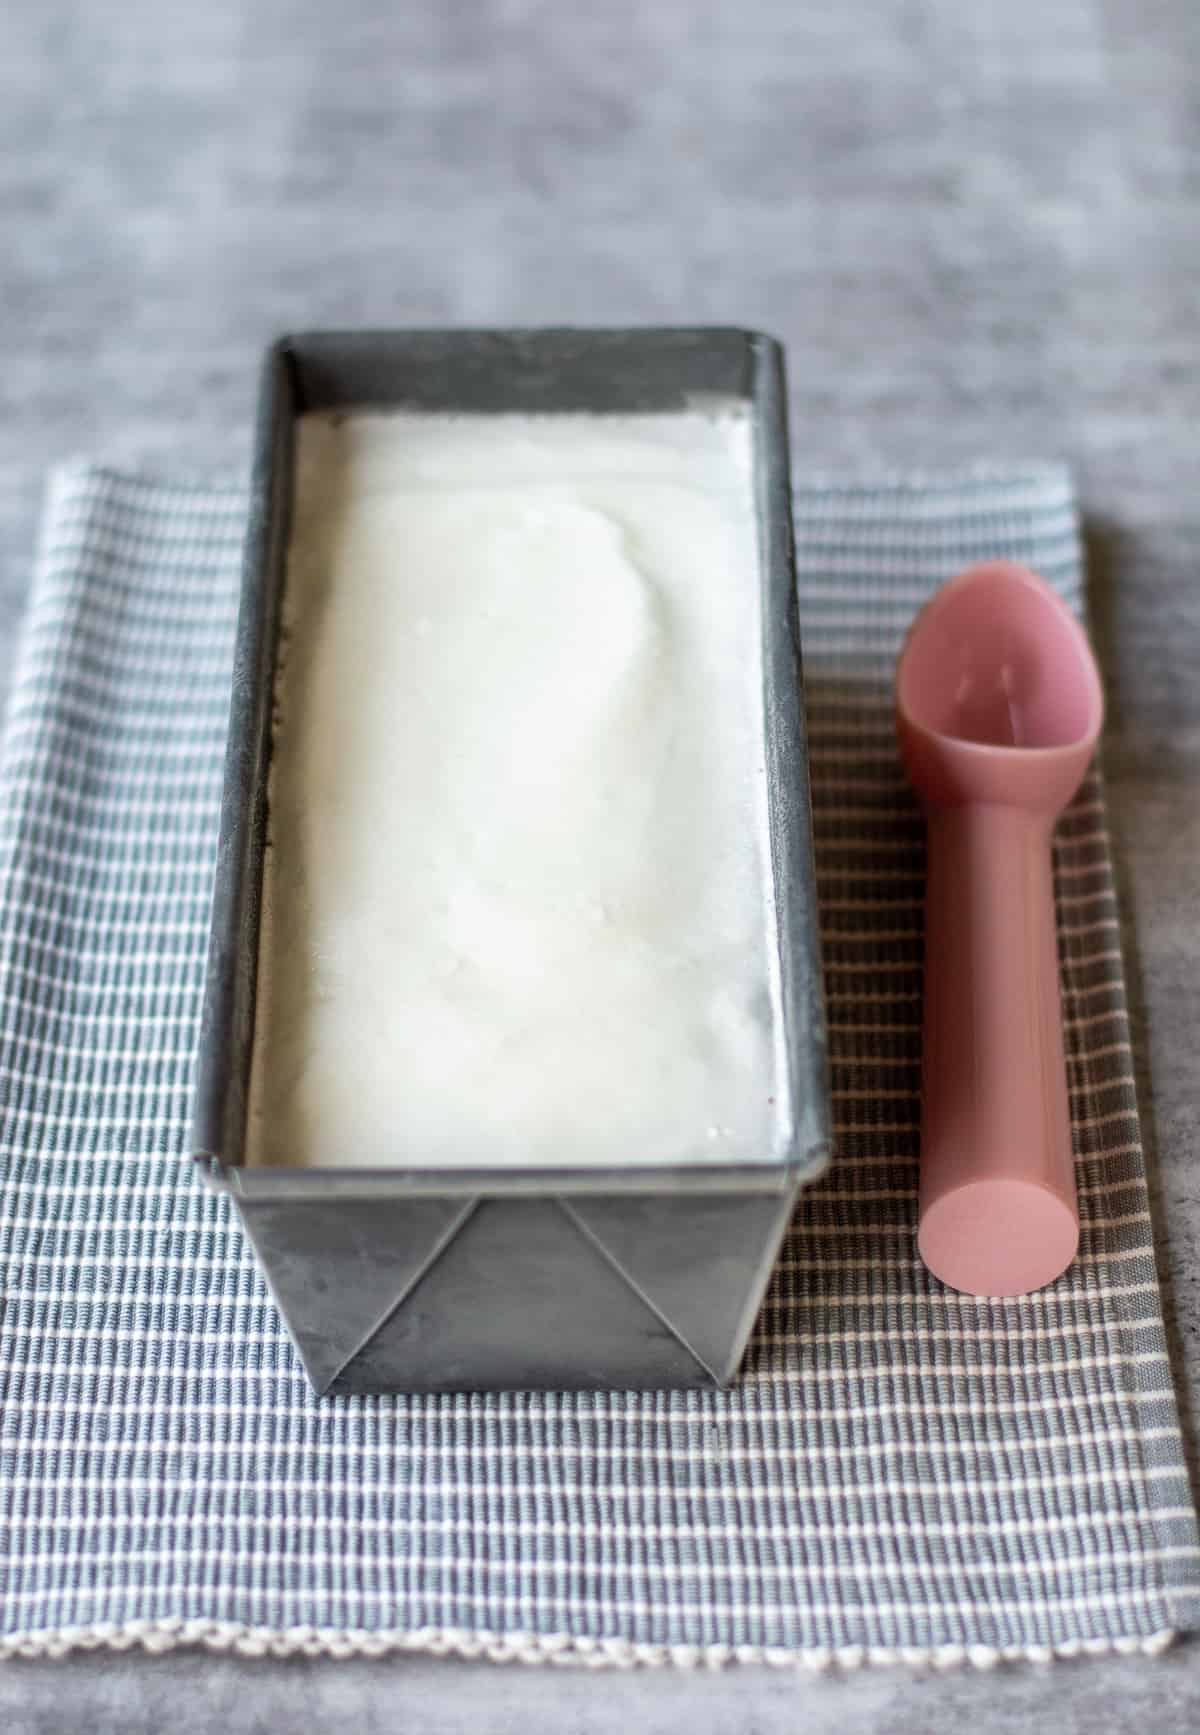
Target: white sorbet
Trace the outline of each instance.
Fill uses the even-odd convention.
[[[352,413],[301,418],[275,722],[248,1162],[322,1167],[653,1164],[764,1161],[776,1154],[785,1105],[765,782],[759,565],[750,417],[734,405],[662,415]]]

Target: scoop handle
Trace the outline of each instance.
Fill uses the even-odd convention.
[[[919,1250],[930,1271],[953,1287],[974,1294],[1021,1295],[1055,1280],[1073,1260],[1078,1242],[1078,1211],[1066,1075],[1052,874],[1052,818],[1015,807],[972,805],[939,809],[929,816],[926,911]]]

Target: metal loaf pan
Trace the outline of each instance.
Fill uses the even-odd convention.
[[[800,1186],[823,1169],[830,1146],[826,1051],[801,684],[782,349],[770,338],[733,329],[643,329],[312,333],[282,339],[269,350],[262,375],[208,961],[193,1107],[192,1150],[210,1182],[231,1192],[317,1393],[535,1388],[618,1389],[721,1386],[736,1372]],[[778,952],[793,1117],[784,1148],[751,1165],[651,1168],[637,1160],[611,1168],[316,1170],[242,1166],[254,1026],[274,670],[289,531],[295,418],[308,409],[366,406],[473,412],[658,411],[731,397],[748,401],[753,418],[764,628],[764,712]]]

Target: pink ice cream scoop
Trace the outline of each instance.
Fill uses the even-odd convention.
[[[1066,1078],[1052,877],[1052,837],[1055,820],[1084,777],[1100,733],[1104,705],[1098,672],[1083,629],[1062,599],[1033,572],[1007,561],[976,565],[943,587],[917,616],[900,656],[896,692],[900,750],[928,820],[919,1250],[929,1270],[955,1289],[982,1295],[1021,1295],[1053,1281],[1069,1266],[1078,1246],[1078,1212]]]

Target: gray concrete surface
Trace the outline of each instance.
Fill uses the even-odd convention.
[[[1200,1421],[1200,1169],[1197,1165],[1200,979],[1200,108],[1200,8],[1186,0],[316,0],[0,0],[0,639],[4,668],[24,596],[43,469],[70,451],[213,468],[244,461],[257,349],[277,329],[333,322],[735,321],[775,329],[791,351],[794,439],[800,464],[868,467],[984,456],[1064,455],[1076,466],[1088,519],[1095,615],[1112,698],[1107,749],[1163,1277],[1184,1406],[1194,1440]],[[84,1658],[0,1669],[0,1726],[9,1732],[373,1731],[838,1731],[1004,1732],[1036,1725],[1063,1735],[1149,1726],[1159,1735],[1200,1727],[1200,1644],[1154,1662],[1124,1660],[916,1682],[891,1671],[826,1682],[773,1674],[595,1676],[397,1660],[380,1664],[238,1662],[195,1655]]]

